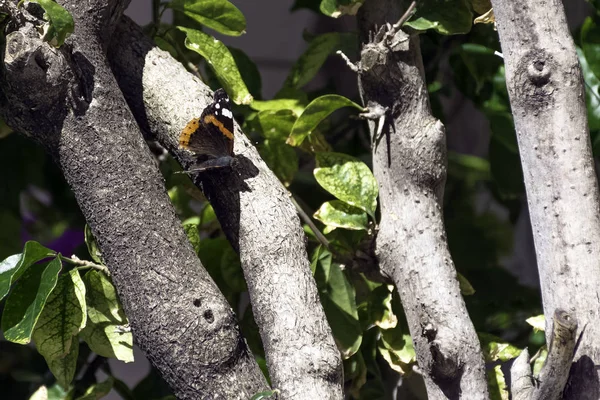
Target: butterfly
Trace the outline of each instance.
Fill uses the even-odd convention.
[[[198,158],[195,167],[182,172],[186,173],[199,172],[220,168],[230,167],[234,159],[233,147],[234,143],[234,121],[231,109],[231,101],[223,88],[214,91],[213,102],[204,109],[200,117],[190,120],[182,131],[179,137],[179,147],[190,151]]]

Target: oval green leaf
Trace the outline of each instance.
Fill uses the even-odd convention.
[[[470,31],[472,24],[473,16],[469,2],[466,0],[422,0],[417,3],[417,8],[415,14],[404,24],[418,30],[425,30],[432,29],[441,34],[448,35],[466,33]]]
[[[326,190],[340,200],[365,211],[374,219],[375,212],[377,205],[378,188],[377,183],[371,171],[365,163],[353,157],[340,153],[325,152],[316,154],[317,167],[314,171],[314,175],[318,183]]]
[[[545,317],[543,314],[535,316],[526,319],[526,322],[534,328],[534,330],[539,331],[545,331]]]
[[[58,275],[62,267],[61,260],[57,257],[47,264],[40,264],[28,269],[14,287],[6,301],[2,317],[2,329],[7,340],[15,343],[26,344],[30,342],[33,330],[37,322],[50,294],[55,287],[58,279]]]
[[[91,269],[83,278],[86,288],[86,299],[88,314],[87,326],[81,331],[80,337],[87,342],[91,350],[102,356],[114,358],[127,362],[133,362],[133,347],[132,334],[128,327],[128,321],[121,306],[114,286],[104,273]]]
[[[234,58],[229,50],[222,42],[203,32],[193,29],[178,26],[177,28],[186,33],[185,46],[189,49],[196,52],[206,59],[208,63],[214,71],[219,81],[235,103],[240,104],[249,104],[253,101],[253,97],[249,92],[244,82],[238,69]]]
[[[314,217],[325,225],[340,228],[352,230],[367,230],[368,218],[366,213],[362,210],[339,200],[334,200],[323,203],[319,210],[314,213]]]
[[[67,36],[74,32],[74,22],[70,13],[65,9],[54,1],[52,0],[31,0],[29,1],[38,4],[45,10],[44,18],[48,20],[48,25],[43,29],[45,30],[44,39],[54,46],[59,47],[63,44]]]
[[[53,256],[57,253],[34,241],[28,241],[24,247],[23,253],[13,255],[7,258],[0,263],[0,301],[5,297],[9,290],[11,285],[16,282],[23,273],[33,264],[45,258]]]
[[[32,337],[40,354],[46,359],[47,363],[54,359],[65,357],[71,348],[71,342],[78,333],[85,327],[86,319],[85,286],[77,270],[72,270],[67,274],[62,274],[59,278],[55,288],[50,295],[34,329]]]
[[[102,258],[101,252],[94,237],[90,227],[87,223],[84,229],[84,236],[86,245],[91,258],[97,263],[104,264]]]
[[[291,147],[281,140],[265,140],[258,148],[260,155],[269,167],[282,182],[286,187],[290,185],[293,180],[295,175],[298,170],[298,158],[295,149]]]
[[[341,50],[345,53],[357,46],[357,36],[353,33],[341,33],[336,32],[319,35],[312,39],[307,50],[302,54],[293,67],[283,86],[299,88],[303,86],[312,80],[329,56],[337,50]]]
[[[284,109],[282,110],[272,110],[260,111],[257,116],[263,136],[268,139],[285,141],[289,135],[297,118],[294,112],[288,109]]]
[[[299,146],[310,133],[318,126],[321,121],[340,108],[345,107],[353,107],[362,111],[363,107],[342,96],[332,94],[319,97],[312,101],[306,108],[294,124],[292,131],[287,141],[291,146]]]
[[[63,357],[55,358],[47,362],[49,369],[55,377],[60,386],[64,388],[68,388],[75,375],[76,368],[79,351],[79,339],[71,340],[71,345],[69,351]]]
[[[205,26],[225,35],[238,36],[245,33],[246,25],[246,21],[244,16],[239,9],[227,0],[174,0],[167,5],[174,10],[179,11],[196,21]]]

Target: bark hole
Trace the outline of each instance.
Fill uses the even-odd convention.
[[[208,323],[212,323],[214,320],[214,316],[212,311],[210,310],[206,310],[203,315],[203,316]]]
[[[193,301],[193,305],[196,307],[200,307],[201,305],[201,301],[200,299],[196,299]]]

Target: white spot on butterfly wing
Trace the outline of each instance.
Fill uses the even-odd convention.
[[[228,117],[226,118],[232,119],[233,117],[232,113],[229,109],[225,108],[222,111],[223,116]]]
[[[216,103],[215,106],[216,109],[220,109],[220,107],[221,107],[219,103]]]

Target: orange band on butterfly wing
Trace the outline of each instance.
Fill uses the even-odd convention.
[[[188,123],[182,131],[179,137],[179,148],[187,149],[188,148],[191,136],[197,131],[200,125],[200,121],[197,117],[188,122]]]
[[[233,140],[234,137],[232,132],[227,129],[221,122],[212,115],[207,115],[204,119],[204,123],[209,124],[209,123],[215,125],[220,131],[224,135],[228,138],[228,139]]]

